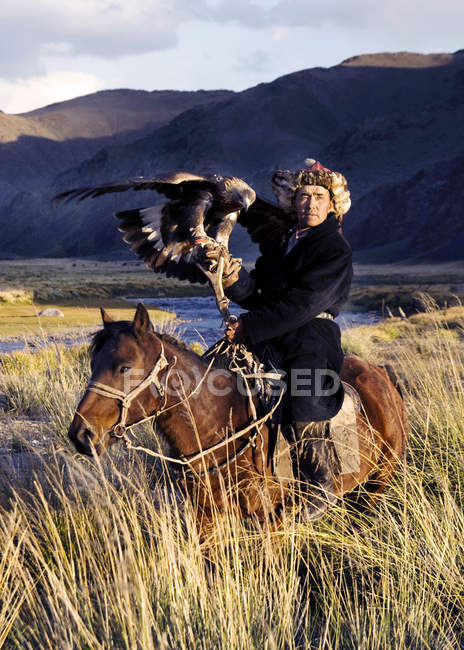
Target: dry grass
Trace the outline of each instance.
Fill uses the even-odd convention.
[[[44,421],[50,447],[32,482],[30,474],[10,472],[0,522],[0,642],[9,648],[286,648],[356,648],[368,650],[391,648],[460,649],[464,643],[464,558],[462,544],[464,537],[464,368],[463,314],[431,312],[413,321],[383,324],[371,331],[361,328],[347,332],[346,346],[365,345],[370,359],[393,362],[403,381],[412,428],[408,453],[393,483],[367,518],[352,519],[342,505],[314,525],[299,523],[289,516],[279,534],[260,531],[249,523],[226,519],[218,528],[219,543],[207,562],[199,544],[191,504],[184,504],[159,467],[140,455],[133,457],[119,449],[100,464],[73,455],[65,440],[65,432],[88,371],[86,350],[54,350],[2,361],[0,392],[15,392],[14,410],[6,419],[29,412]]]
[[[354,279],[349,299],[349,305],[344,308],[355,310],[374,310],[381,312],[384,308],[386,316],[389,308],[395,315],[399,315],[398,308],[402,308],[409,315],[414,313],[421,308],[422,296],[425,292],[442,306],[462,304],[464,300],[464,262],[454,262],[452,263],[428,264],[384,264],[378,265],[354,264]]]
[[[354,268],[355,276],[358,281],[367,281],[379,283],[384,283],[388,280],[390,283],[400,285],[412,283],[422,283],[427,282],[431,284],[437,283],[459,283],[464,282],[464,262],[460,261],[453,262],[433,263],[403,264],[398,263],[384,264],[367,264],[355,263]]]
[[[96,307],[72,306],[56,303],[47,305],[25,304],[7,304],[0,306],[0,340],[17,339],[29,340],[34,339],[39,342],[45,337],[53,334],[62,337],[79,335],[83,337],[101,326],[101,316],[100,309]],[[126,302],[102,301],[102,306],[108,309],[111,315],[117,320],[132,320],[136,305],[130,305]],[[175,314],[156,309],[149,309],[150,316],[153,321],[169,320],[175,317]],[[38,312],[48,307],[58,308],[64,316],[40,317]]]
[[[436,340],[450,339],[457,342],[458,348],[464,337],[464,307],[457,306],[442,310],[439,310],[433,300],[421,294],[421,298],[426,309],[424,313],[418,313],[406,319],[396,318],[389,318],[375,325],[362,326],[343,331],[343,340],[345,352],[349,352],[375,362],[383,362],[396,359],[397,353],[399,347],[407,348],[412,346],[418,353],[431,346],[433,351]]]
[[[13,290],[0,291],[0,303],[11,304],[31,304],[33,301],[33,294],[31,291],[20,289],[15,289]]]
[[[35,302],[39,304],[57,303],[61,305],[100,306],[129,297],[185,296],[191,295],[209,294],[209,290],[202,285],[193,285],[156,274],[148,270],[142,262],[134,261],[100,261],[96,260],[59,258],[59,259],[0,260],[0,291],[10,291],[23,290],[32,293]]]

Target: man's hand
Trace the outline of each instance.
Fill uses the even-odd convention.
[[[225,335],[229,342],[234,343],[240,343],[244,341],[246,337],[246,334],[241,321],[239,317],[234,320],[231,320],[227,322],[225,331]]]
[[[242,258],[232,258],[229,253],[227,258],[225,256],[222,281],[224,289],[231,287],[239,278],[239,273],[242,266]]]

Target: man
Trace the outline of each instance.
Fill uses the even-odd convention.
[[[351,205],[345,178],[339,173],[330,171],[311,159],[305,168],[296,172],[280,171],[274,174],[272,182],[280,207],[296,216],[297,224],[275,240],[262,245],[262,256],[258,259],[254,270],[249,275],[243,268],[237,269],[232,259],[223,274],[227,296],[249,311],[228,327],[226,334],[229,340],[246,342],[259,353],[265,346],[272,347],[280,356],[282,367],[287,373],[287,388],[284,423],[291,423],[291,436],[304,451],[300,457],[300,473],[304,483],[309,485],[307,500],[307,516],[309,520],[319,518],[334,500],[332,447],[328,435],[327,421],[337,413],[343,403],[343,388],[339,378],[343,360],[340,330],[334,319],[348,295],[352,278],[352,261],[351,248],[339,230],[341,218]]]

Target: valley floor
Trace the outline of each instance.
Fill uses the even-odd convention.
[[[193,285],[150,272],[140,261],[103,261],[84,259],[23,259],[19,260],[0,260],[0,341],[10,337],[38,334],[43,330],[47,333],[70,333],[80,326],[93,326],[98,320],[98,307],[116,309],[121,318],[128,306],[126,297],[178,297],[211,294],[210,289],[203,285]],[[423,293],[427,294],[441,306],[457,304],[464,300],[464,262],[430,265],[401,265],[397,264],[369,265],[355,264],[353,285],[346,309],[352,311],[375,311],[386,316],[398,316],[400,307],[407,315],[423,310]],[[46,306],[58,307],[64,314],[64,319],[42,319],[38,323],[35,314]]]

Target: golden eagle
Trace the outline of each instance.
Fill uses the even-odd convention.
[[[168,201],[160,205],[123,211],[115,214],[120,221],[119,230],[124,233],[124,239],[139,258],[143,259],[149,268],[172,277],[193,282],[205,283],[209,280],[215,291],[221,313],[227,318],[227,309],[220,279],[222,268],[221,264],[215,277],[209,269],[202,266],[202,247],[218,247],[224,253],[227,249],[230,235],[237,221],[247,229],[253,241],[259,243],[273,237],[284,228],[289,226],[291,217],[281,209],[256,196],[255,191],[244,181],[239,178],[215,174],[204,176],[184,171],[175,171],[152,178],[140,177],[109,183],[101,186],[77,188],[65,191],[54,197],[54,201],[93,198],[106,194],[124,192],[128,190],[154,190],[167,197]]]

